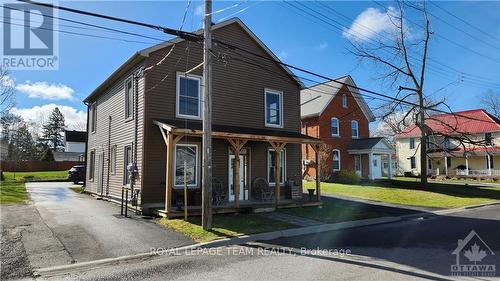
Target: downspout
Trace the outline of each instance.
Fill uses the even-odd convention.
[[[85,171],[84,187],[86,187],[87,178],[88,158],[88,149],[89,131],[89,114],[90,110],[89,103],[85,101],[84,102],[84,103],[87,107],[87,118],[86,116],[87,121],[86,126],[87,130],[86,135],[85,154],[84,156],[85,166],[86,167]]]
[[[109,115],[108,126],[108,148],[107,167],[107,173],[106,192],[106,196],[109,196],[109,188],[110,176],[110,172],[111,162],[110,164],[111,156],[111,131],[112,119],[111,115]]]

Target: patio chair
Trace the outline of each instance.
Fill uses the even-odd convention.
[[[253,187],[256,193],[256,195],[258,195],[262,201],[269,201],[273,199],[274,197],[274,189],[269,186],[269,184],[266,179],[262,178],[256,178],[253,183]]]
[[[228,193],[227,189],[223,187],[222,183],[217,178],[213,178],[212,181],[212,189],[213,205],[216,206],[220,206],[225,204],[228,200]]]

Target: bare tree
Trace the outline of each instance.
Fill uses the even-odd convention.
[[[425,2],[421,4],[407,1],[397,1],[397,7],[387,10],[387,16],[393,27],[392,31],[374,44],[370,45],[357,40],[351,40],[351,52],[361,61],[368,61],[376,65],[382,73],[378,78],[397,91],[394,102],[387,106],[391,109],[386,113],[386,117],[397,110],[405,113],[401,119],[414,118],[420,130],[420,143],[426,144],[428,134],[425,123],[427,110],[438,106],[441,102],[429,104],[424,90],[427,58],[430,38],[431,38],[430,23],[425,6]],[[420,145],[421,183],[427,184],[427,145]],[[415,24],[410,27],[405,17],[406,9],[414,9],[421,16],[421,24]]]
[[[0,66],[0,114],[6,113],[7,112],[13,107],[15,102],[14,95],[14,84],[13,80],[9,77],[9,73],[7,69],[6,69],[2,66]]]
[[[483,106],[487,111],[495,116],[495,117],[500,118],[500,92],[494,92],[490,89],[481,95],[480,100],[480,101]]]

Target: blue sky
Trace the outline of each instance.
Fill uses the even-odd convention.
[[[348,51],[349,43],[342,29],[352,27],[354,21],[370,25],[372,31],[380,29],[384,33],[384,16],[386,12],[380,5],[395,6],[393,2],[354,1],[350,2],[331,1],[321,2],[334,10],[329,10],[314,2],[301,2],[302,5],[318,10],[343,25],[338,29],[312,18],[282,2],[276,1],[214,1],[214,11],[226,9],[214,15],[214,22],[233,16],[239,16],[267,46],[284,61],[333,78],[349,74],[353,77],[358,86],[376,91],[395,95],[376,78],[377,74],[372,64],[359,62]],[[500,94],[500,2],[463,1],[459,2],[436,2],[440,7],[477,28],[472,27],[433,5],[428,5],[433,34],[430,44],[431,70],[426,74],[426,93],[433,93],[435,99],[446,98],[449,105],[456,111],[481,107],[476,97],[490,89]],[[93,30],[78,29],[64,25],[76,25],[60,21],[59,29],[116,38],[140,41],[145,43],[135,43],[65,34],[59,33],[59,69],[55,71],[12,71],[10,76],[17,85],[17,103],[14,111],[33,121],[40,121],[52,105],[62,106],[70,127],[80,127],[84,120],[86,107],[81,101],[111,73],[136,51],[157,43],[152,40]],[[188,1],[158,1],[154,2],[116,1],[83,2],[59,1],[60,5],[176,28],[180,27]],[[59,16],[88,22],[167,39],[171,37],[153,30],[60,12]],[[189,7],[183,29],[190,32],[201,27],[202,1],[193,1]],[[380,34],[372,32],[365,37],[377,38]],[[417,21],[415,13],[409,12],[409,19]],[[377,106],[377,101],[367,100],[372,107]]]

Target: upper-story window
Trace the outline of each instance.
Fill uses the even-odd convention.
[[[334,117],[335,118],[331,118],[331,135],[334,136],[339,136],[339,121],[338,119]]]
[[[283,98],[282,92],[266,89],[265,92],[265,125],[269,127],[283,127],[283,107],[282,103]]]
[[[89,113],[90,112],[89,120],[91,132],[95,132],[96,131],[97,123],[97,103],[95,102],[90,105]]]
[[[134,98],[133,81],[132,77],[129,77],[125,82],[125,119],[129,119],[133,118],[133,112]]]
[[[358,122],[354,120],[351,121],[352,138],[359,138],[359,133]]]
[[[201,119],[201,104],[200,100],[201,86],[201,77],[189,74],[179,73],[177,75],[177,85],[176,112],[177,117],[195,119]]]
[[[449,137],[444,137],[444,139],[443,143],[444,149],[447,149],[451,148],[451,142]]]
[[[342,104],[343,108],[347,108],[347,96],[345,93],[342,97]]]
[[[485,133],[485,145],[490,146],[494,145],[493,144],[492,133]]]
[[[410,138],[409,141],[409,149],[414,149],[415,147],[415,140],[414,138]]]

